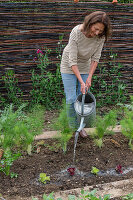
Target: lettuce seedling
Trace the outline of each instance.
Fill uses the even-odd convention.
[[[67,171],[69,172],[70,176],[73,176],[75,173],[75,168],[68,168]]]
[[[44,184],[46,184],[47,181],[50,181],[50,176],[46,176],[46,173],[40,173],[39,180],[41,182]]]
[[[123,174],[121,173],[123,173],[122,168],[122,166],[121,165],[117,165],[116,168],[116,172]]]
[[[92,168],[91,173],[97,175],[100,170],[97,168],[92,166]]]

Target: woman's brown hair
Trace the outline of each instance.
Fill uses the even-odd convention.
[[[100,37],[105,36],[105,38],[106,42],[108,38],[111,34],[111,25],[110,20],[106,13],[101,11],[98,11],[94,12],[86,16],[83,23],[83,31],[85,32],[89,32],[90,28],[93,24],[99,23],[103,23],[104,27],[104,31],[98,36]]]

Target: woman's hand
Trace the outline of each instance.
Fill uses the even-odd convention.
[[[86,85],[83,81],[83,83],[81,83],[81,93],[84,94],[86,93]]]
[[[91,79],[93,78],[89,77],[88,77],[86,81],[86,83],[87,91],[91,86]]]

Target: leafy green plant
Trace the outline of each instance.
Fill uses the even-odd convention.
[[[93,200],[109,200],[110,199],[110,195],[104,195],[103,199],[101,196],[97,197],[96,196],[96,190],[92,190],[91,192],[85,191],[82,189],[81,192],[81,197],[80,195],[81,199],[86,200],[84,199]]]
[[[75,199],[80,200],[80,199],[83,200],[108,200],[110,199],[110,195],[104,195],[103,198],[101,196],[97,197],[96,196],[96,190],[92,190],[91,192],[87,191],[84,191],[82,188],[81,193],[79,197],[77,197],[74,195],[68,195],[68,200],[77,200]],[[55,200],[54,195],[53,191],[52,193],[51,193],[48,195],[44,194],[43,196],[43,200]],[[38,200],[38,198],[33,198],[32,196],[32,200]],[[57,198],[56,200],[64,200],[61,198]]]
[[[48,195],[44,194],[43,195],[43,200],[54,200],[55,199],[53,195],[54,193],[53,192]]]
[[[66,110],[66,105],[64,101],[63,103],[63,107],[60,112],[59,116],[54,124],[54,127],[58,132],[57,138],[59,142],[60,143],[64,153],[66,153],[67,149],[67,144],[71,137],[72,137],[73,129],[72,131],[69,127],[67,115]]]
[[[109,113],[105,114],[105,116],[104,117],[98,116],[97,115],[96,122],[96,126],[95,130],[92,135],[92,139],[93,138],[95,143],[98,147],[102,147],[103,143],[103,138],[105,134],[111,134],[115,133],[113,131],[113,129],[116,124],[116,119],[117,115],[115,110],[111,110]]]
[[[13,175],[12,173],[10,174],[10,169],[13,164],[13,162],[21,156],[21,154],[19,153],[12,153],[10,149],[8,147],[4,152],[4,154],[1,160],[0,161],[0,171],[4,172],[6,174],[4,175],[8,175],[6,176],[11,175],[11,177],[12,179]]]
[[[2,171],[7,175],[9,175],[10,166],[13,164],[14,160],[15,160],[19,157],[21,150],[26,150],[29,155],[31,155],[32,146],[31,146],[34,139],[34,136],[40,133],[42,129],[43,125],[44,111],[43,107],[38,105],[36,108],[26,115],[27,114],[23,112],[23,108],[27,105],[23,104],[16,110],[12,104],[8,105],[2,112],[1,110],[0,123],[0,147],[4,150],[4,154],[1,161],[1,171]],[[15,148],[17,152],[13,153]]]
[[[124,117],[120,122],[122,128],[121,129],[122,134],[128,138],[129,139],[129,143],[128,143],[130,148],[132,149],[130,150],[133,150],[133,146],[132,142],[133,138],[133,111],[130,111],[126,109],[125,111],[125,115]]]
[[[45,105],[46,109],[57,108],[60,106],[60,100],[63,93],[62,86],[62,81],[59,67],[59,63],[56,64],[57,68],[55,73],[53,73],[47,70],[48,66],[51,64],[52,64],[49,58],[49,54],[52,52],[50,50],[46,48],[44,54],[39,48],[37,51],[37,57],[35,60],[35,61],[37,65],[37,69],[39,70],[38,74],[34,69],[32,72],[32,79],[31,77],[32,83],[32,89],[31,94],[32,100],[31,104],[38,103]],[[58,52],[56,48],[57,53],[60,53],[61,49],[58,50]]]
[[[50,181],[50,176],[47,176],[46,173],[40,173],[39,177],[39,181],[43,183],[44,184],[46,184],[47,181]]]
[[[43,126],[44,110],[42,110],[42,107],[38,108],[38,110],[36,106],[36,110],[32,111],[28,114],[26,115],[23,111],[24,106],[25,108],[25,104],[23,104],[15,111],[14,112],[14,108],[12,104],[8,105],[2,112],[1,110],[0,125],[0,146],[2,146],[4,150],[8,147],[9,148],[16,147],[20,149],[20,148],[27,149],[29,144],[31,144],[33,140],[35,135],[39,134],[41,131]]]
[[[43,197],[43,200],[55,200],[53,191],[52,193],[51,193],[48,195],[47,196],[44,192],[42,199]],[[38,198],[36,198],[32,197],[32,200],[38,200]],[[58,198],[58,200],[59,200],[59,199]]]
[[[11,178],[17,178],[18,176],[18,174],[13,172],[11,172],[10,175]]]
[[[118,106],[122,106],[120,107],[125,108],[129,110],[133,111],[133,96],[131,94],[130,99],[131,100],[128,104],[126,103],[127,104],[118,103]]]
[[[122,75],[121,71],[122,67],[123,67],[121,63],[118,63],[116,62],[117,54],[112,52],[112,49],[110,55],[110,60],[105,68],[105,66],[100,66],[99,64],[99,68],[96,70],[99,70],[98,74],[96,74],[93,76],[93,80],[91,88],[92,93],[93,93],[98,101],[97,102],[97,106],[99,107],[109,105],[114,105],[118,103],[125,103],[127,99],[126,95],[125,94],[127,93],[126,89],[126,85],[121,79]],[[95,89],[96,88],[98,89]]]
[[[13,70],[10,70],[8,71],[4,74],[6,75],[1,78],[3,79],[5,84],[5,88],[7,91],[7,103],[9,103],[9,102],[14,104],[16,105],[20,105],[22,102],[22,96],[23,94],[21,90],[18,86],[18,79],[16,78],[14,73]]]
[[[92,168],[91,173],[95,175],[97,175],[100,170],[97,168],[92,166]]]
[[[33,141],[33,136],[29,133],[27,128],[23,121],[23,118],[25,118],[25,116],[22,110],[24,106],[25,105],[21,105],[18,110],[15,111],[13,110],[14,108],[12,104],[10,105],[4,109],[1,115],[0,120],[0,142],[1,146],[5,149],[10,148],[10,149],[15,146],[18,147],[23,146],[29,144]]]
[[[126,196],[122,197],[122,200],[133,200],[133,193],[129,193],[131,194],[127,194]]]

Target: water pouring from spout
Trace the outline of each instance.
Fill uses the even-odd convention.
[[[74,151],[73,160],[73,164],[75,164],[76,148],[79,135],[79,132],[85,127],[91,127],[95,120],[96,114],[96,100],[93,94],[89,92],[90,93],[84,94],[79,95],[74,105],[75,110],[77,114],[77,118],[80,124],[79,128],[78,129],[75,134]]]

